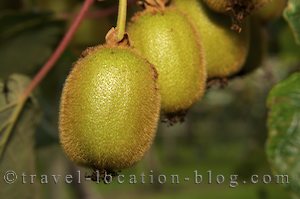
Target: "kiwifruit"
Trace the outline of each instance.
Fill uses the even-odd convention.
[[[255,17],[251,17],[250,34],[250,43],[249,52],[245,63],[241,71],[236,75],[239,76],[246,75],[252,72],[262,65],[267,54],[268,44],[267,40],[268,42],[267,32],[260,22],[260,20]]]
[[[249,10],[250,11],[271,1],[272,0],[203,0],[211,9],[217,12],[221,13],[225,13],[231,10],[240,9],[240,10],[245,9]]]
[[[107,18],[98,19],[92,18],[90,19],[88,18],[83,21],[82,22],[75,33],[72,40],[72,44],[76,46],[77,47],[81,47],[92,46],[98,43],[102,43],[106,41],[104,40],[106,32],[110,29],[112,25],[109,19]]]
[[[193,23],[199,33],[205,57],[208,76],[209,79],[220,78],[225,78],[238,72],[245,62],[248,53],[249,45],[249,30],[248,23],[244,24],[241,34],[231,30],[229,27],[231,22],[229,18],[227,18],[222,15],[215,13],[208,9],[203,3],[196,0],[173,0],[172,4],[186,14]]]
[[[278,18],[282,15],[283,11],[287,4],[287,0],[270,0],[272,1],[255,12],[255,15],[260,18],[263,22],[268,22],[274,20]]]
[[[59,119],[60,141],[66,153],[70,159],[77,163],[97,170],[114,171],[129,167],[141,159],[150,146],[155,135],[160,107],[160,98],[156,81],[157,75],[155,70],[150,63],[143,58],[136,52],[128,47],[106,45],[90,48],[83,53],[83,57],[78,60],[66,80],[63,90],[61,100]]]
[[[240,25],[240,24],[243,20],[245,18],[249,15],[255,10],[256,10],[264,5],[270,1],[271,0],[203,0],[207,5],[209,8],[216,12],[230,15],[234,21],[234,25]]]
[[[136,14],[131,20],[131,22],[128,26],[128,32],[130,44],[144,55],[156,68],[159,74],[158,79],[161,96],[161,106],[163,113],[171,113],[182,112],[188,109],[203,95],[205,90],[206,76],[205,62],[201,45],[195,30],[184,14],[172,7],[157,9],[147,9]]]
[[[226,13],[232,8],[235,3],[238,3],[238,1],[228,0],[203,0],[209,8],[216,12],[221,13]],[[242,2],[243,3],[246,1]]]
[[[71,12],[74,7],[74,1],[72,0],[63,0],[65,1],[57,0],[46,1],[44,0],[36,0],[34,3],[34,5],[38,8],[42,10],[45,10],[57,13],[62,13]]]

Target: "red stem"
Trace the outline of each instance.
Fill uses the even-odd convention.
[[[88,19],[96,19],[109,16],[117,12],[118,10],[118,5],[116,5],[111,7],[100,9],[98,9],[94,11],[87,12],[85,18]],[[62,13],[58,15],[58,18],[61,19],[66,20],[73,16],[73,14],[71,13]],[[137,2],[135,1],[137,0],[128,0],[128,6],[132,5]]]
[[[94,0],[85,0],[85,1],[80,11],[77,16],[76,16],[69,29],[54,52],[45,64],[36,75],[31,82],[24,92],[21,99],[25,100],[29,97],[31,93],[39,84],[52,68],[57,61],[65,50],[68,45],[81,22],[84,18],[91,5],[94,3]]]
[[[87,13],[87,16],[85,17],[92,18],[99,18],[111,15],[117,12],[118,10],[118,5],[114,6],[112,6],[112,7],[101,10],[98,10],[93,12]],[[129,6],[135,3],[137,1],[135,0],[128,0],[127,5]]]

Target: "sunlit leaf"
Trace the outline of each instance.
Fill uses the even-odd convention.
[[[300,1],[298,0],[289,0],[288,5],[284,12],[284,16],[285,18],[288,22],[293,32],[297,42],[300,46]]]
[[[275,86],[272,90],[269,95],[267,104],[269,109],[269,116],[268,120],[269,136],[267,146],[267,152],[269,159],[276,174],[285,174],[289,175],[290,183],[285,185],[293,192],[300,196],[300,85],[300,73],[296,73],[284,81]]]

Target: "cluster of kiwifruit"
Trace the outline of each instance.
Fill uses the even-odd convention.
[[[187,110],[204,95],[207,80],[227,78],[241,71],[246,73],[258,65],[262,58],[264,34],[261,26],[255,19],[250,23],[247,18],[239,25],[238,32],[230,29],[232,21],[228,16],[219,13],[234,13],[233,17],[241,15],[241,19],[252,11],[259,8],[267,0],[205,0],[200,2],[196,0],[146,0],[142,3],[144,10],[137,13],[128,24],[127,33],[121,42],[116,39],[117,29],[112,29],[107,35],[105,45],[88,48],[74,66],[65,83],[62,94],[59,119],[60,141],[66,153],[74,162],[98,170],[111,172],[132,166],[141,159],[150,146],[155,135],[158,121],[161,113],[172,121]],[[256,11],[256,15],[265,21],[278,16],[277,2],[282,0],[274,0],[274,11]]]

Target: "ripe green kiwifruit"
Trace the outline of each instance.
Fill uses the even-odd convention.
[[[128,27],[128,32],[130,44],[144,55],[156,68],[159,74],[158,78],[159,88],[161,95],[161,106],[163,113],[167,114],[178,113],[182,113],[191,107],[204,93],[206,85],[206,73],[205,62],[201,45],[196,31],[184,14],[171,7],[167,7],[160,9],[147,9],[136,14],[132,19]]]
[[[100,18],[102,19],[96,18],[86,18],[86,19],[82,21],[82,22],[75,33],[72,40],[72,44],[76,46],[77,47],[81,47],[92,46],[96,44],[105,42],[105,40],[106,32],[111,28],[112,24],[108,18]],[[92,12],[96,12],[97,8],[92,7],[90,10]],[[81,5],[75,10],[79,12]],[[73,21],[69,21],[70,23]]]
[[[252,10],[269,2],[271,1],[269,0],[204,0],[205,3],[213,10],[220,13],[226,13],[231,10],[235,10],[240,9],[240,10],[245,9],[245,12],[247,8],[249,12],[250,11],[253,11]]]
[[[260,18],[263,22],[268,22],[274,20],[278,18],[282,15],[283,11],[287,4],[287,0],[270,0],[272,1],[255,12],[255,15]]]
[[[244,13],[244,16],[249,14],[254,10],[260,7],[269,2],[271,1],[269,0],[203,0],[210,8],[216,12],[221,13],[231,13],[229,12],[238,13]]]
[[[188,16],[190,20],[195,24],[196,29],[199,33],[205,57],[208,76],[209,79],[221,78],[225,78],[238,72],[245,62],[248,53],[249,45],[249,30],[248,23],[244,24],[242,32],[240,33],[230,30],[230,19],[225,17],[222,15],[215,13],[208,9],[203,3],[196,0],[173,0],[172,3],[174,5]]]
[[[203,0],[207,5],[209,8],[216,12],[230,15],[234,21],[234,26],[232,27],[235,27],[235,25],[240,25],[241,22],[249,15],[255,10],[256,10],[264,5],[270,1],[271,0]]]
[[[268,44],[267,32],[260,22],[260,20],[255,17],[251,17],[250,34],[250,43],[249,52],[245,63],[241,71],[236,75],[239,76],[246,75],[252,72],[262,65],[267,54]]]
[[[60,141],[66,153],[75,163],[95,169],[103,171],[114,171],[132,166],[135,163],[139,161],[150,146],[155,135],[160,109],[160,98],[156,81],[157,75],[155,70],[150,63],[140,56],[133,50],[128,47],[104,45],[88,49],[79,60],[75,64],[65,83],[62,94],[61,101],[59,119]]]

